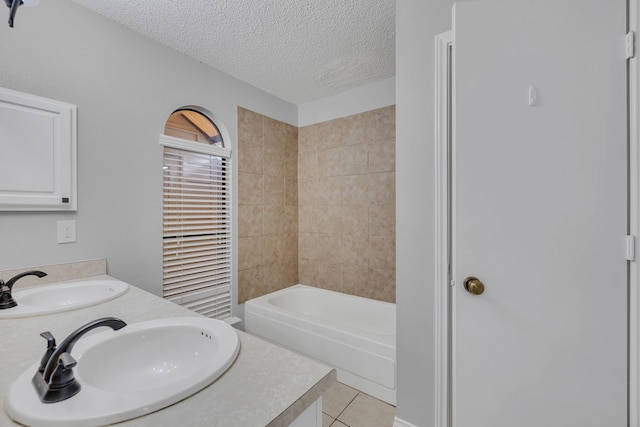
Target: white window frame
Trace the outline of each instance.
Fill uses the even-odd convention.
[[[233,238],[234,205],[232,195],[233,175],[231,158],[232,154],[228,132],[216,121],[212,114],[201,109],[192,107],[183,107],[179,109],[191,109],[199,112],[211,120],[219,130],[224,146],[220,147],[164,135],[160,135],[159,143],[163,148],[163,162],[165,158],[165,147],[182,151],[209,155],[225,159],[227,179],[227,188],[226,195],[228,199],[226,204],[230,208],[229,217],[229,250],[231,258],[229,273],[229,291],[220,293],[215,285],[209,290],[203,292],[199,295],[188,295],[172,297],[166,299],[205,315],[207,310],[198,310],[198,303],[219,298],[221,294],[224,298],[228,298],[228,312],[219,313],[209,316],[221,319],[232,319],[235,307],[233,296],[236,292],[234,274],[235,269],[233,257],[235,242]],[[163,294],[165,287],[163,274]],[[163,254],[163,270],[165,265]],[[164,199],[164,188],[163,190],[163,201]]]

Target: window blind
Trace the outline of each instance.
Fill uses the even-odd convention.
[[[230,187],[231,177],[227,158],[211,154],[190,151],[165,145],[163,160],[164,175],[163,182],[163,296],[167,299],[209,317],[222,319],[231,316],[231,194]]]

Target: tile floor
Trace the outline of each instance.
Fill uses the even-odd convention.
[[[395,407],[339,382],[336,382],[323,396],[323,427],[392,427],[396,411]]]

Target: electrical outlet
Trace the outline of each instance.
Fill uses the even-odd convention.
[[[76,242],[76,227],[75,220],[68,221],[57,221],[57,227],[58,243],[69,243]]]

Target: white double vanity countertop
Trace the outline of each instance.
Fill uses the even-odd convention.
[[[336,370],[237,330],[240,341],[240,352],[234,364],[217,380],[199,392],[184,400],[154,413],[117,424],[119,426],[143,426],[272,427],[287,426],[326,391],[336,379]],[[12,426],[19,425],[9,418],[4,407],[4,401],[11,385],[22,373],[41,358],[46,348],[46,341],[38,334],[49,330],[59,342],[82,325],[102,317],[116,316],[129,324],[148,320],[173,317],[199,317],[195,313],[130,285],[128,292],[118,298],[95,306],[54,314],[25,318],[0,320],[0,392],[3,402],[3,410],[0,414],[0,426]],[[101,279],[109,279],[109,276],[97,276]]]

